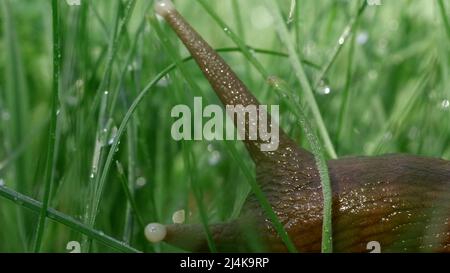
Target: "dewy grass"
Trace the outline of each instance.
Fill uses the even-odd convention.
[[[138,253],[140,251],[131,247],[130,246],[111,237],[106,235],[102,232],[91,228],[85,225],[62,213],[51,208],[47,208],[46,212],[46,216],[51,219],[70,228],[102,243],[110,247],[122,252],[133,252]],[[31,210],[39,214],[43,207],[42,203],[39,202],[27,196],[6,188],[0,185],[0,196],[14,202],[20,206]]]
[[[351,88],[353,72],[353,61],[355,53],[355,48],[356,38],[355,31],[358,26],[360,15],[362,13],[361,8],[356,17],[356,19],[352,25],[351,23],[351,27],[353,34],[351,37],[350,46],[348,54],[348,61],[346,74],[345,85],[343,92],[343,97],[339,113],[337,135],[337,140],[338,138],[337,144],[343,142],[343,138],[344,130],[349,128],[347,126],[348,122],[347,120],[348,110],[352,94],[351,92]]]
[[[317,90],[323,80],[337,58],[349,37],[354,31],[355,26],[359,20],[360,17],[363,13],[367,6],[367,0],[362,0],[363,4],[361,6],[358,10],[356,14],[351,20],[349,24],[345,27],[343,32],[339,37],[339,39],[328,61],[324,66],[321,72],[318,77],[314,86],[314,90]]]
[[[94,177],[93,184],[91,188],[92,197],[92,201],[86,216],[86,220],[91,227],[95,226],[96,217],[97,217],[99,201],[103,193],[104,181],[100,181],[101,178],[106,177],[106,175],[96,175],[102,169],[100,164],[103,162],[103,143],[100,141],[101,135],[104,131],[104,123],[106,119],[106,107],[108,104],[108,98],[111,80],[111,77],[113,66],[120,42],[130,18],[136,4],[136,0],[129,0],[126,5],[124,15],[121,19],[119,14],[122,14],[122,3],[119,1],[117,5],[117,9],[115,21],[115,26],[111,34],[111,39],[109,43],[107,56],[106,68],[96,96],[96,98],[100,96],[103,98],[99,115],[97,127],[98,131],[95,146],[94,159],[92,173]],[[84,246],[88,252],[90,248],[90,241],[85,241]],[[96,104],[94,101],[94,109]]]
[[[116,164],[121,184],[123,190],[131,207],[140,227],[140,228],[144,229],[145,225],[142,215],[137,205],[134,197],[133,194],[130,189],[129,184],[125,175],[123,167],[117,160]]]
[[[422,77],[414,82],[414,87],[409,92],[411,93],[408,99],[404,101],[399,101],[395,112],[391,116],[375,139],[370,142],[369,143],[366,150],[369,155],[374,155],[378,154],[381,150],[383,146],[384,141],[389,140],[389,134],[396,133],[400,130],[400,127],[404,125],[404,120],[409,116],[415,105],[419,100],[420,96],[424,94],[422,92],[429,82],[434,70],[428,70],[423,73]],[[429,64],[427,68],[431,66],[436,62],[434,56],[429,56]]]
[[[17,154],[14,159],[16,164],[11,164],[13,184],[19,191],[24,191],[28,188],[29,178],[29,174],[27,171],[30,166],[27,151],[22,154],[18,152],[23,144],[26,140],[25,136],[27,120],[29,116],[28,107],[29,109],[29,98],[25,83],[25,73],[22,62],[17,39],[16,25],[12,17],[12,12],[10,0],[1,1],[3,31],[4,53],[4,57],[6,64],[4,68],[4,84],[2,97],[5,99],[5,107],[9,112],[10,119],[5,122],[6,127],[2,136],[15,152],[12,154]],[[14,213],[15,217],[14,222],[17,224],[19,233],[17,237],[21,245],[24,249],[28,249],[25,227],[25,215],[18,209]],[[3,109],[0,109],[1,114]]]
[[[336,158],[337,155],[320,111],[316,100],[313,93],[313,90],[307,77],[293,42],[289,34],[287,27],[284,22],[279,5],[272,1],[266,0],[266,5],[273,15],[276,22],[277,30],[289,53],[289,59],[297,77],[303,89],[308,105],[311,109],[314,118],[318,127],[320,135],[324,143],[325,149],[331,158]]]
[[[216,253],[217,249],[213,239],[211,231],[209,229],[208,217],[206,209],[202,199],[202,193],[201,189],[196,182],[197,177],[196,174],[197,173],[196,169],[195,162],[192,162],[192,150],[191,145],[186,140],[183,144],[183,156],[185,167],[189,173],[189,183],[191,187],[199,212],[203,228],[205,232],[209,249],[212,253]]]
[[[59,0],[52,0],[52,12],[53,44],[53,69],[52,102],[51,104],[49,136],[47,147],[47,156],[44,180],[45,182],[43,203],[39,217],[38,223],[36,229],[36,235],[34,247],[34,252],[40,252],[42,240],[45,227],[46,215],[48,206],[51,199],[50,195],[53,183],[55,170],[55,161],[56,137],[58,113],[57,114],[60,80],[61,58],[61,42],[60,25]]]

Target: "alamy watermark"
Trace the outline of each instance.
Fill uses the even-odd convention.
[[[195,97],[194,102],[193,111],[186,105],[177,105],[172,108],[171,116],[178,119],[173,124],[171,130],[171,134],[174,140],[206,140],[210,141],[215,140],[245,140],[256,141],[261,144],[259,147],[261,151],[274,151],[278,149],[279,143],[279,129],[278,125],[279,119],[279,105],[271,105],[270,109],[270,113],[267,105],[225,105],[225,114],[223,108],[218,105],[211,104],[203,107],[202,97]],[[205,123],[202,122],[207,119]],[[236,125],[235,130],[234,121]]]

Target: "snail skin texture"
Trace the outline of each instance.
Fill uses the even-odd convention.
[[[382,252],[450,252],[450,162],[445,160],[408,155],[386,155],[374,157],[354,157],[328,161],[328,165],[333,193],[333,251],[338,252],[367,252],[368,243],[378,242]],[[323,201],[321,183],[313,155],[300,147],[279,128],[279,147],[276,151],[266,152],[259,150],[262,140],[244,140],[245,145],[256,167],[256,179],[299,252],[319,252],[321,248]],[[200,37],[176,10],[170,0],[156,2],[156,12],[165,19],[189,51],[224,105],[260,105],[257,100],[220,56]],[[265,251],[283,252],[287,250],[260,206],[255,196],[250,195],[246,201],[239,218],[225,223],[214,224],[209,227],[218,251],[251,251],[255,249],[245,241],[249,234],[261,243]],[[146,230],[147,239],[154,242],[163,240],[168,243],[190,251],[209,251],[203,226],[196,224],[174,224],[165,226],[152,224]]]

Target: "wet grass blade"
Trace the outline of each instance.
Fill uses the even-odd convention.
[[[46,214],[48,218],[53,220],[70,228],[102,243],[108,246],[121,252],[132,252],[136,253],[140,252],[140,251],[130,246],[111,237],[104,234],[100,231],[91,228],[84,224],[77,221],[71,217],[65,214],[51,208],[47,208]],[[38,213],[42,210],[43,204],[27,196],[2,186],[0,186],[0,196],[13,202],[22,207]]]
[[[442,0],[437,0],[439,8],[444,25],[446,32],[448,38],[450,39],[450,25],[449,21],[445,8],[444,1]]]
[[[356,14],[351,20],[349,24],[344,28],[344,30],[340,36],[336,45],[333,50],[327,63],[323,67],[321,72],[318,77],[314,86],[314,90],[317,90],[323,80],[337,58],[349,37],[353,32],[354,37],[354,29],[356,25],[367,6],[367,1],[363,0],[363,4],[361,6],[358,10]]]
[[[272,13],[276,22],[277,31],[282,41],[287,48],[289,54],[289,58],[292,67],[305,95],[306,101],[310,108],[324,145],[326,151],[331,158],[336,158],[337,156],[335,149],[326,126],[314,95],[313,90],[311,86],[299,57],[294,43],[285,24],[279,5],[273,1],[269,0],[265,1],[267,7]]]
[[[59,0],[52,0],[52,10],[53,44],[53,69],[52,102],[51,104],[49,136],[47,146],[47,156],[44,180],[45,181],[43,202],[36,229],[34,249],[35,252],[40,252],[42,240],[45,227],[46,213],[51,199],[50,195],[54,178],[55,164],[56,156],[55,158],[57,123],[57,118],[58,100],[60,80],[61,58],[61,44],[60,25],[59,4]]]

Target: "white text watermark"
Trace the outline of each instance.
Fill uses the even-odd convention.
[[[279,118],[279,105],[270,105],[270,113],[267,105],[226,105],[225,109],[226,115],[221,106],[212,104],[203,107],[202,97],[194,97],[194,102],[193,111],[186,105],[177,105],[172,108],[171,116],[178,119],[172,124],[171,133],[173,139],[178,141],[183,140],[242,140],[257,141],[260,145],[260,151],[274,151],[278,149],[279,143],[279,130],[278,126]],[[236,130],[233,123],[235,120]],[[204,119],[207,122],[203,123]]]

